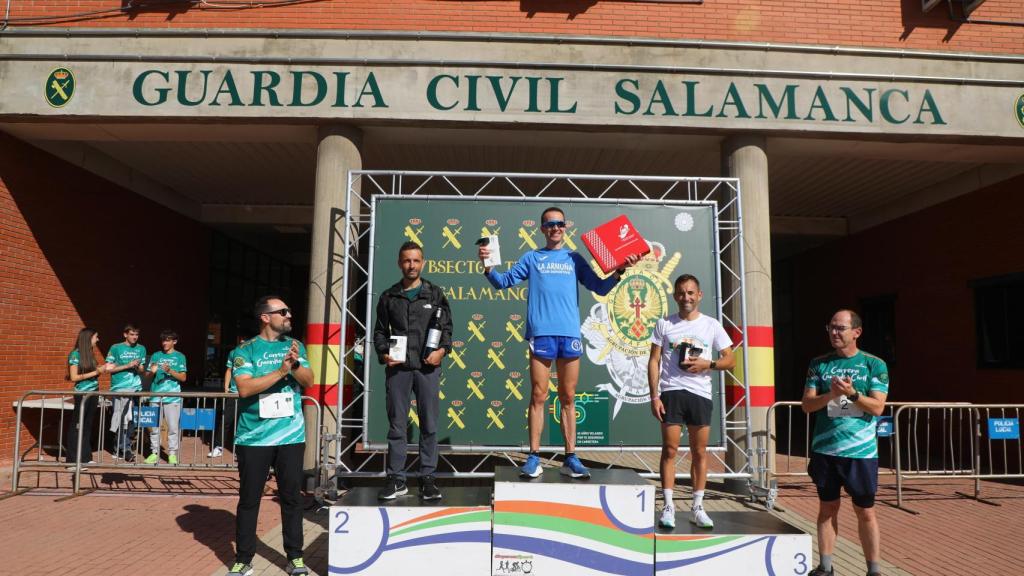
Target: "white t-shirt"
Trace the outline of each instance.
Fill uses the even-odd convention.
[[[676,313],[658,320],[651,336],[651,343],[661,347],[660,392],[675,390],[687,390],[708,399],[712,399],[711,370],[696,374],[685,372],[678,366],[681,343],[685,342],[694,347],[703,348],[700,357],[709,361],[713,359],[712,348],[719,351],[733,345],[731,339],[718,321],[702,314],[692,321],[683,319]]]

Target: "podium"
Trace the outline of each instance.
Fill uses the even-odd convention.
[[[609,574],[636,576],[694,576],[807,574],[812,567],[811,536],[764,511],[711,512],[714,529],[699,528],[689,522],[689,510],[677,510],[675,530],[656,529],[655,488],[632,470],[593,470],[591,479],[574,479],[561,475],[558,469],[547,468],[538,479],[521,478],[517,468],[496,468],[492,501],[490,487],[442,487],[444,499],[424,503],[412,487],[409,494],[391,501],[378,501],[376,488],[362,487],[350,491],[330,510],[328,568],[329,574],[388,575],[416,572],[417,576],[517,576],[531,574],[565,576]]]
[[[558,469],[545,469],[540,478],[520,479],[518,468],[500,467],[495,470],[492,575],[523,574],[595,575],[599,574],[652,575],[654,567],[654,487],[632,470],[593,470],[591,479],[575,479],[561,475]]]
[[[390,576],[412,572],[420,576],[477,576],[488,573],[491,563],[491,490],[484,487],[442,487],[444,496],[441,500],[423,502],[416,491],[411,485],[409,494],[390,501],[377,500],[377,488],[361,487],[351,490],[334,506],[330,507],[328,573]]]
[[[655,574],[659,576],[720,576],[724,574],[734,574],[774,576],[778,574],[807,574],[813,567],[811,553],[811,536],[766,512],[740,511],[710,513],[715,525],[713,529],[702,529],[689,522],[689,510],[676,510],[676,529],[668,530],[659,527],[655,534]]]

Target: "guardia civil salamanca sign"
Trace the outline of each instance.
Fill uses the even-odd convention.
[[[691,120],[722,124],[733,121],[892,126],[908,125],[946,126],[946,111],[930,87],[865,82],[785,81],[714,76],[657,75],[624,76],[606,73],[559,75],[419,73],[413,76],[398,74],[393,70],[368,68],[266,69],[239,67],[144,69],[135,75],[131,87],[132,100],[137,106],[167,110],[173,108],[204,109],[211,112],[242,108],[263,109],[267,111],[297,109],[329,112],[343,110],[357,116],[376,117],[418,112],[435,118],[489,115],[491,119],[535,117],[606,117],[617,122]]]

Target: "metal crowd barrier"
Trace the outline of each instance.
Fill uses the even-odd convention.
[[[924,403],[899,407],[893,420],[898,441],[896,447],[897,491],[897,507],[914,513],[903,505],[903,488],[906,479],[935,478],[973,479],[974,483],[974,495],[964,495],[989,504],[981,498],[981,479],[1024,479],[1024,452],[1020,437],[1020,413],[1024,404],[985,404]],[[941,424],[936,432],[931,415],[937,411],[943,414]],[[1008,434],[1003,435],[997,430],[999,422],[1005,422]],[[934,443],[937,438],[941,443],[937,457]],[[1010,444],[1016,444],[1016,450],[1010,449]],[[1016,467],[1010,457],[1016,456]]]
[[[897,507],[910,512],[903,504],[903,487],[906,479],[927,478],[951,478],[974,479],[974,498],[980,500],[980,481],[984,479],[1024,478],[1024,452],[1019,435],[1020,412],[1024,405],[979,405],[963,403],[888,402],[879,420],[888,424],[879,430],[879,474],[895,475],[897,488]],[[772,404],[766,413],[766,433],[756,435],[755,476],[760,481],[759,492],[765,496],[767,507],[772,508],[777,492],[777,477],[806,477],[806,464],[812,441],[812,414],[803,414],[800,401],[785,401]],[[1002,440],[990,438],[983,443],[982,424],[992,418],[1016,421],[1016,439]],[[785,468],[780,471],[777,460],[779,454],[787,457]],[[786,430],[784,446],[778,446],[778,433]],[[795,445],[802,429],[802,446]],[[803,464],[795,468],[794,461]]]
[[[84,467],[102,468],[106,470],[168,470],[185,471],[208,470],[237,470],[237,464],[234,455],[234,431],[230,430],[231,444],[222,446],[223,453],[212,458],[206,450],[212,450],[216,437],[225,443],[225,415],[228,408],[232,411],[234,424],[238,421],[237,402],[227,402],[238,399],[237,394],[226,393],[166,392],[115,392],[105,391],[83,392],[68,390],[32,390],[23,394],[16,403],[14,454],[12,469],[12,492],[17,492],[21,473],[27,470],[51,470],[63,468],[73,473],[73,493],[77,495],[81,487],[81,474]],[[119,458],[107,451],[107,435],[113,435],[115,443],[121,432],[109,431],[111,411],[115,398],[147,399],[154,396],[183,398],[186,403],[195,398],[195,406],[187,406],[182,409],[195,408],[196,427],[183,428],[179,421],[179,456],[185,431],[194,431],[197,441],[191,443],[191,457],[174,465],[164,462],[145,464],[144,454],[150,427],[136,425],[135,439],[131,442],[135,458],[131,463]],[[83,404],[93,397],[98,398],[97,407],[98,435],[91,449],[97,460],[92,464],[80,462],[66,449],[67,429],[78,430],[75,447],[82,446],[83,434],[92,432],[83,430],[85,410],[79,411],[77,426],[64,413],[74,411],[74,398],[80,398]],[[22,452],[21,437],[24,410],[34,408],[39,409],[39,423],[34,444]],[[208,428],[198,423],[199,410],[215,410],[213,428]],[[317,445],[315,468],[319,470],[321,426],[316,425],[312,441]],[[321,407],[317,399],[302,395],[303,404],[309,403],[315,407],[315,422],[320,423]],[[57,444],[47,444],[48,433],[56,425]],[[140,401],[135,402],[135,410],[147,403]],[[53,418],[48,418],[50,411],[58,412]],[[57,453],[55,457],[50,457],[47,450]],[[162,442],[157,452],[165,451]],[[28,458],[35,451],[35,458]]]

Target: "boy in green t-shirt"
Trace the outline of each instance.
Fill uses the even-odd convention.
[[[175,350],[179,336],[173,330],[165,330],[160,334],[161,351],[154,353],[149,360],[148,371],[153,380],[150,388],[150,392],[181,392],[180,384],[186,380],[187,372],[186,360],[183,354]],[[178,464],[177,452],[179,445],[180,418],[182,403],[182,397],[166,396],[167,397],[155,396],[149,398],[150,404],[160,405],[160,420],[156,427],[150,428],[150,454],[145,461],[146,465],[159,463],[160,439],[160,422],[166,422],[168,430],[168,463],[172,465]]]
[[[139,392],[142,388],[141,374],[143,374],[146,357],[146,348],[139,343],[140,331],[130,322],[123,329],[124,342],[113,345],[109,350],[105,361],[112,366],[109,371],[111,375],[111,392]],[[137,403],[135,397],[115,397],[113,401],[110,431],[116,434],[114,459],[123,457],[126,462],[133,462],[135,458],[132,446],[136,428],[133,414]]]

